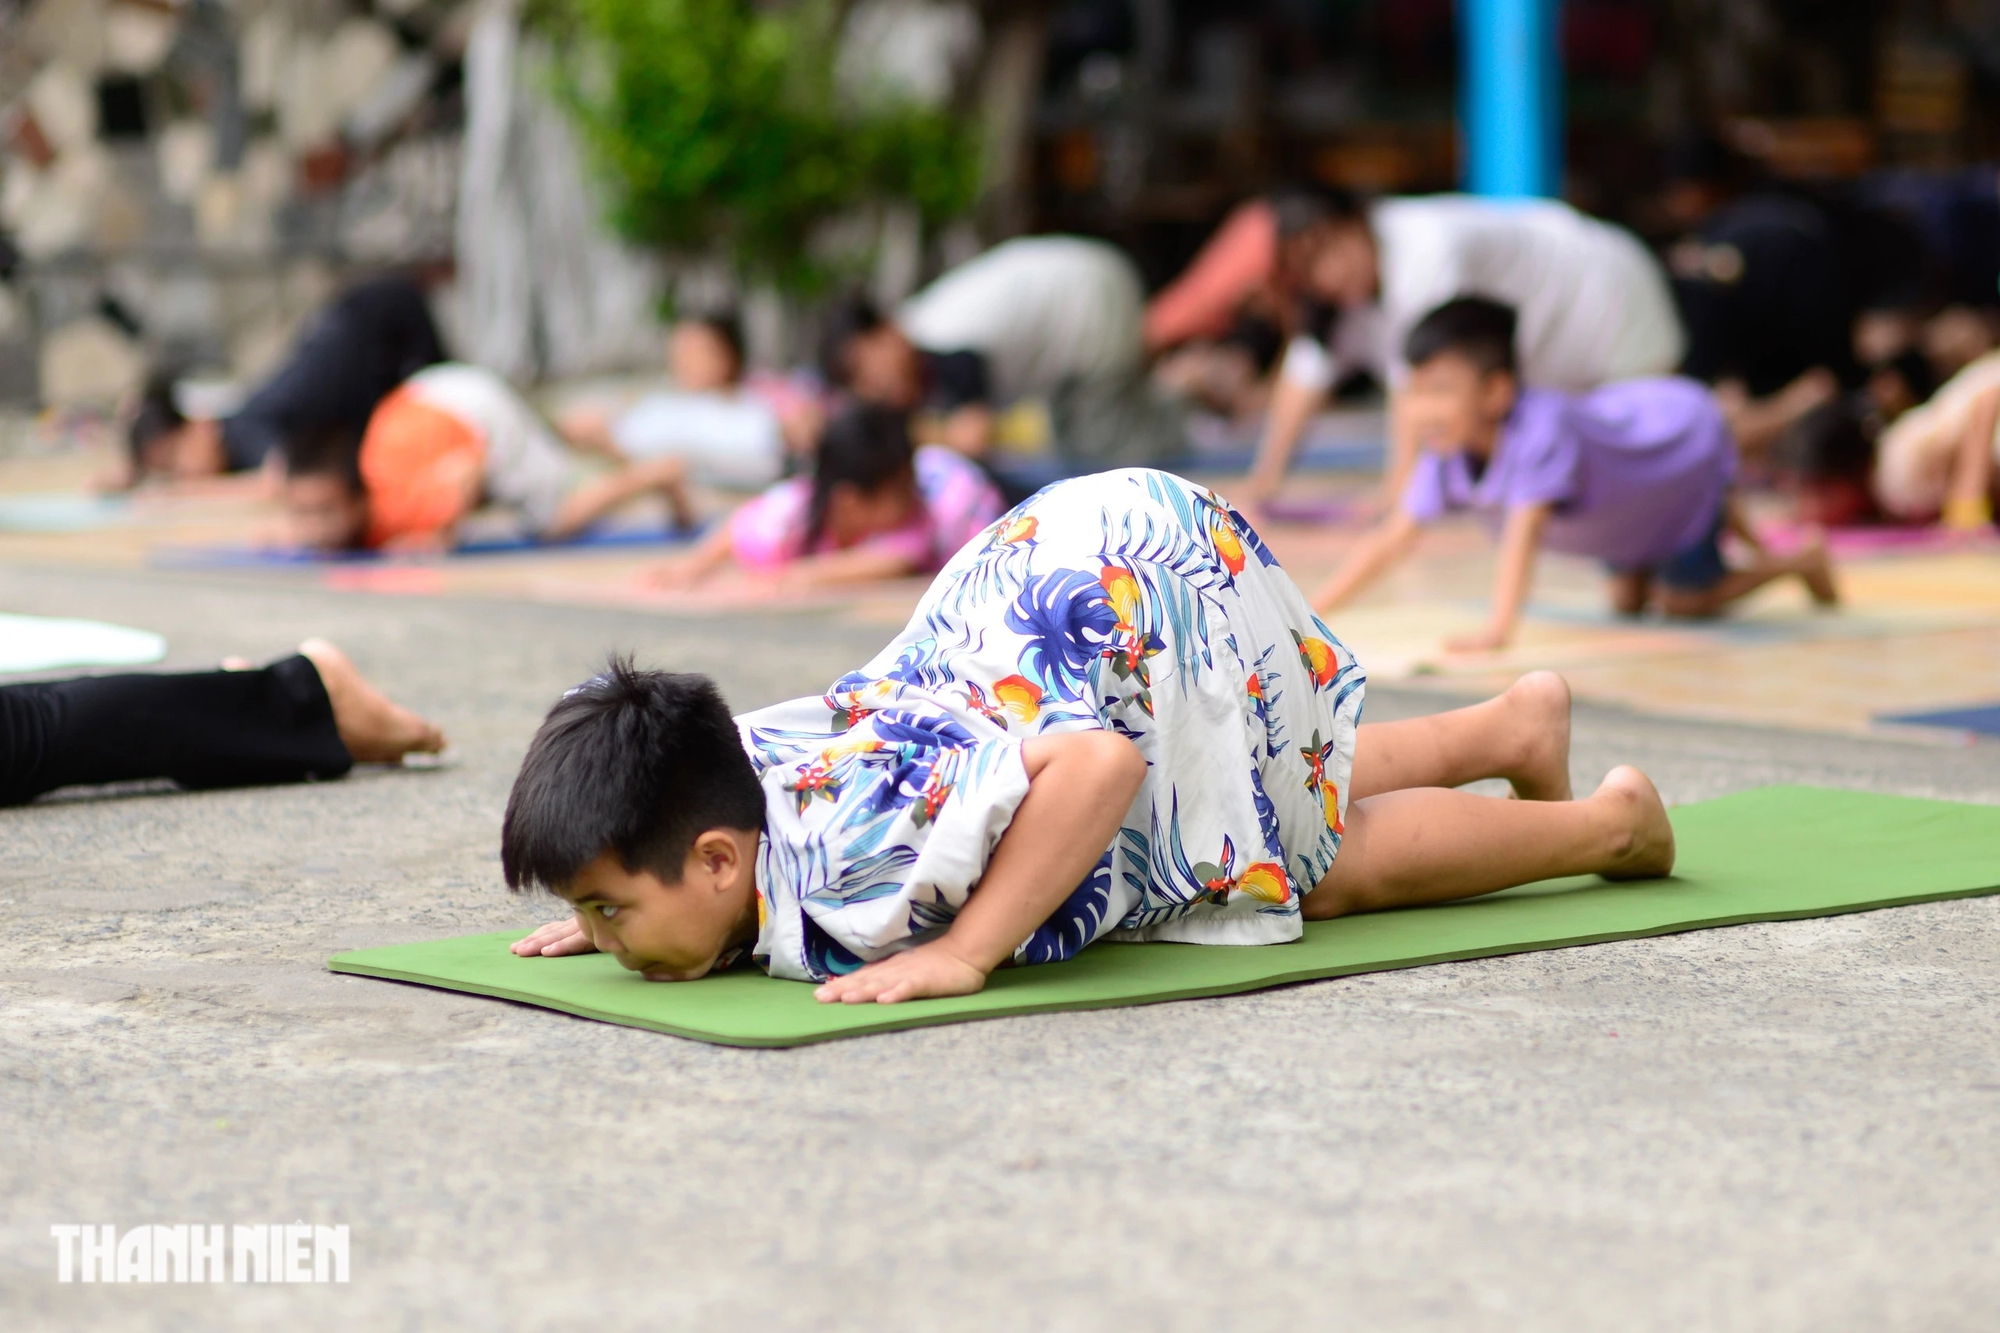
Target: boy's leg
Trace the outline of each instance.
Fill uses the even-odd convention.
[[[1662,592],[1662,609],[1669,617],[1704,618],[1716,615],[1727,605],[1772,582],[1785,577],[1798,577],[1806,586],[1815,603],[1822,606],[1836,605],[1839,599],[1830,560],[1824,546],[1816,543],[1786,557],[1763,555],[1747,568],[1728,570],[1715,582],[1699,589],[1668,585]]]
[[[1358,729],[1349,794],[1351,804],[1388,792],[1412,788],[1449,788],[1488,778],[1506,778],[1524,800],[1565,801],[1571,797],[1569,770],[1570,697],[1567,684],[1553,672],[1540,671],[1527,674],[1501,695],[1475,706],[1397,722],[1364,724]]]
[[[441,749],[444,739],[432,726],[383,698],[331,644],[313,639],[297,655],[256,670],[88,677],[0,688],[0,805],[23,803],[57,787],[164,778],[195,788],[279,783],[342,776],[355,761],[393,760],[410,751]]]
[[[1644,613],[1651,594],[1652,577],[1649,570],[1614,570],[1609,573],[1609,588],[1611,604],[1615,613],[1623,616],[1636,617]]]
[[[1470,897],[1544,879],[1595,872],[1610,878],[1642,878],[1668,875],[1674,862],[1674,836],[1662,802],[1648,779],[1635,768],[1614,769],[1593,796],[1570,802],[1510,801],[1439,788],[1390,792],[1351,803],[1337,860],[1302,903],[1304,917],[1314,919]]]

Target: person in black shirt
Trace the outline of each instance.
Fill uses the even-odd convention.
[[[307,326],[284,364],[235,413],[217,420],[184,417],[174,401],[170,383],[150,387],[131,424],[129,482],[134,485],[150,475],[186,479],[257,470],[282,449],[286,438],[296,430],[350,427],[357,439],[377,404],[413,372],[448,359],[420,287],[406,275],[389,275],[354,284]]]

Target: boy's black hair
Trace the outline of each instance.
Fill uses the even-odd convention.
[[[539,887],[558,893],[600,854],[611,853],[628,872],[648,871],[667,884],[679,883],[693,840],[707,829],[762,830],[764,823],[763,792],[723,697],[708,676],[638,670],[628,658],[614,658],[603,672],[567,693],[547,714],[526,755],[511,791],[503,822],[501,854],[504,878],[511,890]]]
[[[1285,187],[1272,193],[1267,199],[1274,215],[1280,239],[1288,239],[1326,223],[1340,224],[1364,221],[1366,206],[1361,196],[1344,188],[1309,182]]]
[[[734,310],[719,309],[697,313],[691,313],[685,317],[689,322],[703,325],[712,331],[725,345],[731,354],[739,376],[746,365],[745,342],[740,318]]]
[[[877,331],[888,323],[887,318],[874,301],[864,294],[853,293],[836,302],[826,314],[821,337],[819,360],[821,373],[829,384],[844,387],[849,377],[847,362],[848,345],[854,339]]]
[[[810,551],[824,528],[829,500],[834,488],[844,482],[869,495],[911,473],[914,455],[907,414],[888,407],[871,404],[854,404],[842,410],[825,427],[816,454],[805,550]]]
[[[180,429],[188,422],[176,403],[171,378],[159,377],[148,382],[129,426],[127,436],[129,452],[135,473],[143,472],[146,468],[144,453],[147,446],[157,439]]]
[[[364,489],[359,463],[361,433],[355,426],[343,424],[321,424],[297,428],[287,434],[283,448],[284,473],[288,477],[327,476],[338,478],[358,494]]]
[[[1405,340],[1404,358],[1411,367],[1420,366],[1443,354],[1454,354],[1469,361],[1483,374],[1502,372],[1512,375],[1518,373],[1514,346],[1517,320],[1513,307],[1484,297],[1459,297],[1440,305],[1425,315],[1411,328]]]

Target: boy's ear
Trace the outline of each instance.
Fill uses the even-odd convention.
[[[736,837],[728,829],[712,828],[698,834],[691,845],[689,855],[691,866],[720,881],[729,879],[740,860],[740,850]]]

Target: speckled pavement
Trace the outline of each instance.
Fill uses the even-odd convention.
[[[60,798],[0,816],[0,1328],[41,1329],[1005,1329],[1984,1330],[2000,1308],[2000,899],[1980,899],[1456,964],[1216,1000],[945,1027],[790,1051],[732,1051],[492,1001],[325,973],[324,956],[343,948],[538,922],[549,906],[510,898],[498,881],[497,824],[509,780],[542,708],[615,647],[655,664],[713,671],[742,708],[818,687],[871,652],[883,631],[828,616],[686,620],[636,611],[334,592],[270,578],[44,569],[0,564],[0,609],[105,618],[167,633],[174,666],[283,651],[312,632],[336,638],[387,690],[442,722],[456,745],[451,766],[285,789]],[[2000,803],[2000,751],[1701,724],[1586,706],[1577,716],[1576,777],[1638,761],[1674,801],[1789,780]],[[303,1221],[351,1227],[352,1280],[344,1285],[59,1285],[50,1224]],[[1441,707],[1437,695],[1373,692],[1376,719]]]

